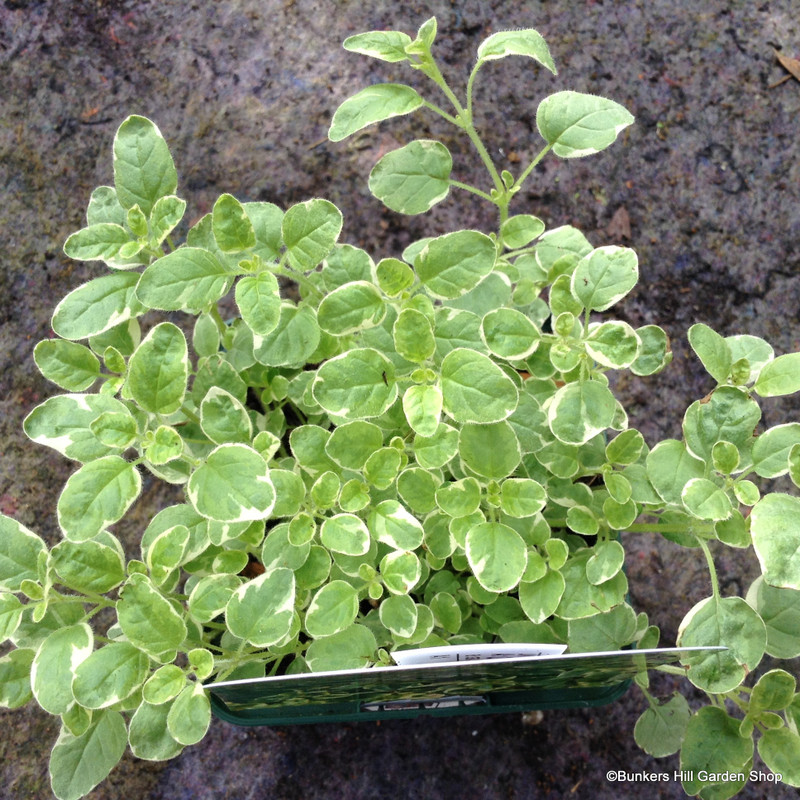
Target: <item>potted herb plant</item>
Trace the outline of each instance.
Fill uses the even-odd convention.
[[[68,238],[64,252],[74,259],[104,261],[108,270],[65,296],[52,316],[56,337],[38,343],[33,356],[42,373],[64,391],[34,408],[23,424],[29,437],[77,463],[56,505],[63,539],[53,547],[9,516],[0,516],[0,630],[8,646],[0,661],[0,703],[15,708],[33,699],[63,723],[50,760],[53,792],[61,799],[82,797],[107,775],[128,747],[141,759],[169,759],[203,738],[211,720],[208,680],[387,665],[396,649],[452,644],[531,641],[562,642],[573,652],[656,645],[660,633],[628,604],[621,531],[655,533],[706,555],[712,594],[686,612],[677,644],[726,646],[727,650],[689,660],[686,676],[710,701],[693,712],[681,694],[662,702],[649,694],[646,673],[637,680],[650,705],[635,727],[638,744],[655,756],[680,752],[686,793],[722,799],[743,787],[755,753],[787,784],[800,785],[800,703],[793,674],[777,667],[744,684],[766,655],[790,660],[800,654],[800,498],[762,485],[784,475],[800,486],[800,422],[761,427],[758,399],[800,391],[800,354],[775,355],[768,342],[746,334],[724,337],[702,324],[688,330],[690,344],[718,386],[684,412],[683,437],[648,446],[609,387],[610,370],[652,375],[671,361],[667,335],[655,324],[637,328],[605,314],[638,283],[637,254],[627,247],[594,247],[572,226],[550,229],[534,215],[509,209],[543,157],[581,158],[609,147],[634,118],[613,100],[567,91],[548,96],[536,110],[541,151],[516,174],[496,166],[473,123],[473,83],[491,61],[517,55],[556,72],[545,41],[532,29],[492,34],[482,45],[462,95],[447,84],[432,53],[437,23],[431,18],[413,37],[391,30],[349,37],[346,49],[419,71],[441,90],[444,108],[403,83],[370,85],[343,103],[333,117],[329,137],[337,142],[379,121],[425,109],[445,119],[469,139],[489,174],[486,187],[454,180],[451,154],[439,140],[417,139],[383,156],[370,173],[369,190],[395,212],[420,215],[459,190],[497,206],[495,231],[458,230],[419,241],[377,264],[365,251],[339,242],[343,216],[331,202],[317,198],[286,208],[222,195],[179,244],[172,238],[186,211],[168,146],[154,123],[137,115],[125,119],[114,138],[114,182],[91,193],[86,226]],[[140,553],[125,553],[113,529],[139,497],[143,471],[184,490],[184,500],[155,513],[142,534]],[[708,543],[712,540],[758,558],[762,573],[742,597],[722,596]]]

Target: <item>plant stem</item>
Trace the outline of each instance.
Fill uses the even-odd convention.
[[[712,555],[706,541],[697,536],[695,537],[705,556],[708,565],[712,587],[712,593],[716,603],[720,598],[720,594],[718,578]]]
[[[450,179],[449,183],[453,187],[458,188],[473,193],[486,200],[493,203],[496,202],[489,194],[470,185],[456,180]]]
[[[525,181],[536,166],[542,159],[552,148],[552,144],[547,144],[534,158],[528,166],[517,179],[512,187],[512,190],[516,191],[520,189]]]

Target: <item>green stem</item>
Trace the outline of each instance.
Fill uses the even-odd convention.
[[[552,144],[547,144],[534,158],[528,166],[517,179],[512,187],[513,192],[519,190],[524,182],[536,166],[552,148]]]
[[[200,426],[200,420],[198,416],[193,412],[187,408],[185,404],[181,406],[181,413],[190,421]]]
[[[482,198],[494,203],[495,201],[489,194],[470,185],[456,180],[450,179],[449,183],[453,187],[467,191],[477,195]]]
[[[712,593],[716,603],[720,598],[720,594],[718,578],[712,555],[706,541],[697,536],[695,537],[705,556],[708,565],[712,587]]]
[[[427,108],[445,119],[452,124],[458,127],[461,127],[461,123],[459,119],[450,114],[437,105],[426,100],[423,100],[423,106]]]

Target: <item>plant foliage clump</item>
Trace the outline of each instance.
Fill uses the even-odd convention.
[[[800,422],[762,428],[758,399],[800,391],[800,354],[780,355],[755,335],[721,336],[702,323],[691,327],[688,339],[716,386],[685,411],[682,437],[648,446],[609,387],[611,369],[649,376],[670,363],[667,335],[654,324],[638,328],[605,315],[638,284],[638,256],[626,246],[595,247],[573,226],[552,228],[530,213],[510,213],[511,203],[543,157],[578,158],[606,149],[634,119],[613,100],[568,90],[544,98],[535,116],[543,147],[517,174],[496,166],[474,125],[473,82],[488,62],[514,55],[555,73],[548,47],[536,30],[497,33],[482,42],[462,98],[450,89],[432,53],[437,21],[430,19],[414,38],[397,31],[373,31],[346,39],[346,49],[420,72],[441,90],[448,111],[404,83],[370,85],[344,102],[333,116],[329,136],[334,143],[383,120],[425,109],[445,119],[470,139],[489,176],[483,189],[455,180],[450,152],[440,141],[419,138],[383,156],[369,174],[369,190],[395,212],[420,215],[455,191],[468,191],[498,208],[496,231],[459,230],[417,241],[396,257],[379,259],[340,241],[342,214],[320,197],[284,209],[223,194],[178,245],[172,238],[186,211],[169,148],[153,121],[128,116],[114,138],[114,181],[92,192],[85,227],[67,238],[66,255],[105,263],[109,271],[68,293],[52,314],[56,338],[39,342],[33,354],[40,371],[64,391],[34,408],[23,424],[28,436],[76,463],[56,505],[62,540],[53,547],[11,517],[0,516],[0,631],[8,646],[0,661],[0,703],[13,708],[34,700],[63,723],[50,760],[53,792],[63,800],[81,797],[106,776],[128,747],[141,759],[166,760],[203,738],[212,718],[205,681],[386,665],[401,648],[500,641],[566,643],[572,652],[656,646],[660,632],[628,604],[621,531],[661,536],[706,555],[712,594],[688,611],[679,631],[679,645],[724,645],[729,649],[689,660],[686,675],[712,702],[693,713],[681,694],[662,701],[649,694],[646,673],[637,680],[649,704],[634,730],[639,745],[657,757],[679,752],[687,793],[723,799],[743,787],[756,744],[762,760],[788,784],[800,785],[800,701],[793,675],[778,667],[743,685],[765,655],[791,660],[800,654],[800,498],[763,489],[766,480],[787,476],[800,486]],[[113,530],[139,496],[145,471],[184,490],[184,500],[155,513],[142,534],[140,552],[127,554]],[[709,543],[756,554],[762,573],[743,597],[721,596]],[[147,321],[150,310],[191,315],[164,321]],[[238,313],[227,320],[219,304],[231,296]]]

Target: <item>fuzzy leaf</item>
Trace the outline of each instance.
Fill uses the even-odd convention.
[[[555,154],[563,158],[581,157],[599,152],[613,143],[620,132],[633,123],[634,118],[626,109],[614,101],[597,96],[569,91],[561,91],[547,97],[539,104],[536,116],[537,126],[542,137],[552,146]]]
[[[449,192],[452,167],[452,157],[448,149],[438,141],[428,140],[416,140],[383,156],[372,169],[369,178],[369,188],[371,193],[393,211],[409,215],[421,214],[446,198]]]
[[[369,86],[346,100],[341,104],[334,114],[329,131],[328,136],[331,141],[337,142],[374,123],[394,117],[410,113],[423,105],[423,99],[414,89],[406,85],[389,83]]]

